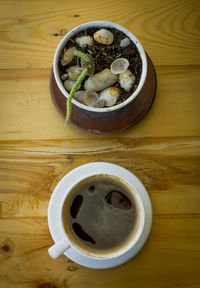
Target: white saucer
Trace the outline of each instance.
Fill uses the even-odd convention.
[[[145,222],[143,231],[139,240],[133,248],[126,253],[118,257],[111,259],[93,259],[85,255],[85,256],[79,253],[74,248],[70,248],[63,254],[73,261],[81,265],[86,267],[98,269],[102,269],[111,268],[122,264],[128,261],[136,255],[141,249],[147,240],[151,229],[152,221],[152,208],[150,199],[148,194],[145,188],[138,178],[126,169],[114,164],[102,162],[95,162],[93,163],[85,164],[75,169],[70,172],[59,182],[54,191],[51,197],[48,210],[48,223],[50,232],[54,242],[56,242],[63,238],[63,232],[60,226],[59,213],[55,213],[55,211],[59,211],[58,207],[62,201],[65,197],[66,193],[65,191],[71,189],[74,184],[75,183],[92,175],[99,174],[108,174],[117,176],[122,178],[130,184],[139,194],[143,202],[145,213]]]

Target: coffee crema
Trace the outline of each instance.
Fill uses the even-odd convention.
[[[99,175],[92,176],[77,184],[68,195],[63,206],[62,215],[64,228],[71,242],[80,249],[89,252],[97,253],[98,254],[116,252],[116,251],[124,248],[135,236],[138,230],[140,222],[140,210],[138,202],[131,187],[119,178],[115,176],[101,174]]]

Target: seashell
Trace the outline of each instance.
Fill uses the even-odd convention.
[[[110,69],[107,68],[91,76],[85,81],[84,88],[86,90],[94,90],[98,92],[113,85],[118,79],[118,75],[111,73]]]
[[[71,91],[71,90],[73,87],[76,81],[70,80],[72,79],[69,79],[65,80],[63,84],[66,90]],[[77,89],[81,88],[80,87],[80,85],[79,85]]]
[[[70,79],[73,80],[77,80],[79,76],[80,76],[82,72],[82,68],[78,66],[71,66],[67,71]]]
[[[135,77],[128,68],[125,72],[120,74],[119,77],[119,81],[120,85],[124,90],[128,92],[132,87],[135,81]]]
[[[112,87],[108,88],[104,90],[100,93],[100,98],[101,100],[105,100],[106,101],[105,106],[111,106],[115,105],[120,94],[120,89],[115,87]]]
[[[98,92],[97,94],[96,91],[92,90],[87,90],[84,95],[84,100],[85,104],[91,107],[96,107],[96,105],[100,99],[99,98]]]
[[[105,29],[101,29],[99,30],[96,32],[95,32],[93,36],[94,38],[97,42],[102,44],[109,45],[113,42],[114,38],[113,34],[109,31]]]
[[[80,90],[76,92],[75,91],[74,98],[74,99],[83,104],[85,104],[84,99],[85,90]]]
[[[72,61],[74,57],[74,53],[76,49],[75,47],[70,47],[72,48],[67,49],[64,53],[60,61],[63,66],[67,65]]]
[[[129,61],[125,58],[119,58],[115,60],[114,60],[111,65],[110,68],[111,72],[114,74],[119,74],[125,72],[129,66]]]
[[[131,42],[129,38],[127,37],[123,39],[122,39],[120,43],[120,47],[123,47],[124,48],[128,46],[128,44],[129,46]]]
[[[92,46],[93,44],[93,38],[90,36],[80,36],[82,37],[77,37],[75,40],[78,45],[82,48],[83,48],[88,45],[88,46]]]

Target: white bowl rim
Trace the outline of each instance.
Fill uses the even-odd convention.
[[[139,84],[137,88],[131,96],[121,103],[117,105],[109,107],[102,108],[98,108],[87,106],[77,101],[73,97],[72,103],[80,108],[88,111],[97,112],[108,112],[120,109],[130,103],[140,92],[144,85],[146,79],[147,73],[147,59],[146,54],[141,44],[137,38],[128,30],[122,26],[118,24],[112,22],[106,21],[93,21],[84,23],[77,26],[68,32],[63,38],[58,45],[54,56],[53,65],[53,71],[56,82],[60,90],[65,97],[68,98],[69,94],[66,90],[63,85],[59,74],[58,63],[59,57],[62,50],[66,44],[69,39],[79,32],[85,29],[93,27],[103,27],[114,28],[121,31],[129,37],[133,42],[136,46],[139,52],[142,62],[142,71],[140,80]]]

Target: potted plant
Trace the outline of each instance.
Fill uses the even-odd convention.
[[[134,123],[132,118],[133,113],[133,109],[137,109],[135,104],[135,100],[141,93],[144,88],[147,79],[148,63],[146,54],[142,46],[136,37],[129,31],[120,25],[105,21],[95,21],[80,25],[72,30],[62,39],[57,48],[55,53],[53,65],[53,78],[57,87],[57,93],[61,94],[65,99],[66,103],[66,125],[70,119],[76,125],[90,132],[98,134],[108,134],[114,132],[118,132],[127,128]],[[155,88],[150,93],[155,95]]]

